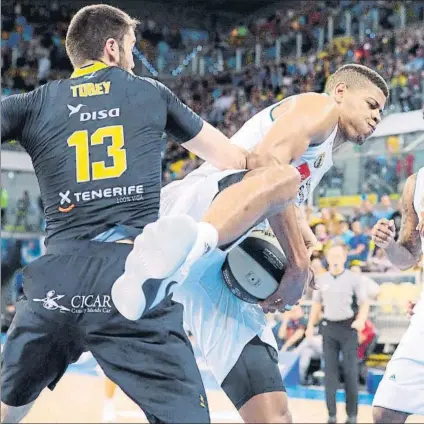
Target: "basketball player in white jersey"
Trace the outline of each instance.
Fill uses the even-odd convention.
[[[214,250],[194,264],[186,281],[174,292],[174,299],[185,306],[185,321],[216,379],[247,423],[286,423],[291,421],[286,395],[278,365],[278,357],[275,339],[266,323],[265,311],[283,310],[287,304],[295,304],[301,297],[304,285],[308,281],[309,261],[307,247],[315,244],[316,240],[305,218],[299,215],[294,203],[290,203],[285,208],[263,217],[258,213],[256,223],[266,218],[289,260],[290,264],[277,291],[261,306],[248,304],[235,297],[226,286],[221,276],[221,268],[228,250],[234,246],[225,243],[241,240],[219,235],[219,249]],[[332,152],[335,147],[349,140],[361,145],[372,134],[380,120],[380,112],[384,106],[388,92],[386,83],[376,72],[359,65],[348,65],[339,69],[330,79],[325,94],[308,93],[289,98],[260,112],[246,123],[232,138],[233,143],[253,153],[249,158],[257,163],[250,168],[272,164],[292,164],[301,175],[301,182],[297,189],[295,205],[302,204],[332,164]],[[187,214],[199,221],[214,223],[231,220],[243,236],[252,226],[246,218],[252,210],[260,211],[262,207],[255,197],[255,172],[235,170],[220,171],[207,163],[180,181],[174,182],[162,189],[161,216]],[[268,180],[262,179],[262,185],[272,185],[272,175]]]
[[[424,292],[414,308],[409,327],[388,364],[383,378],[377,390],[373,403],[374,407],[373,414],[375,423],[404,423],[410,414],[424,415]],[[394,241],[395,233],[394,222],[386,219],[379,220],[373,229],[373,238],[377,246],[383,248],[391,262],[397,267],[404,270],[412,267],[418,262],[421,255],[424,251],[424,166],[417,173],[409,177],[405,185],[402,196],[402,216],[401,227],[398,242]]]

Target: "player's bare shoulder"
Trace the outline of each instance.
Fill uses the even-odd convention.
[[[273,112],[273,117],[277,124],[286,113],[296,118],[291,122],[300,128],[304,128],[310,138],[312,143],[318,144],[327,139],[337,124],[339,119],[339,112],[337,104],[331,96],[324,94],[310,92],[297,95],[292,97],[275,108]]]

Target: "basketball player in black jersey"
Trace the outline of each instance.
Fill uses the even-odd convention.
[[[90,350],[106,374],[135,402],[142,408],[151,422],[204,423],[210,420],[204,387],[188,340],[182,326],[182,307],[165,294],[141,319],[129,321],[118,312],[111,295],[112,285],[132,263],[148,263],[149,255],[154,256],[145,239],[139,239],[139,250],[130,258],[134,240],[144,229],[152,238],[157,230],[151,222],[157,221],[161,183],[161,153],[165,146],[164,131],[194,153],[221,168],[244,168],[246,163],[245,153],[228,143],[228,139],[181,103],[169,89],[154,80],[134,76],[131,70],[134,66],[131,51],[135,41],[134,29],[137,22],[120,10],[106,5],[93,5],[81,9],[70,23],[66,43],[67,51],[75,69],[70,79],[51,82],[29,93],[2,99],[1,142],[17,138],[31,157],[40,187],[47,223],[47,253],[24,270],[24,299],[20,301],[4,349],[2,363],[2,417],[5,422],[19,422],[45,387],[54,388],[69,364],[76,361],[83,351]],[[168,245],[178,244],[178,251],[189,251],[192,241],[189,236],[173,237],[172,230],[180,225],[178,220],[168,223],[170,237]],[[150,301],[157,297],[156,281],[143,289]],[[170,270],[179,262],[171,254],[159,260],[176,262]]]

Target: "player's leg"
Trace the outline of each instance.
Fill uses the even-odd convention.
[[[210,245],[213,249],[217,246],[222,247],[234,242],[242,236],[253,227],[268,217],[280,212],[288,203],[293,201],[298,191],[301,178],[299,173],[295,167],[288,165],[284,165],[248,171],[237,172],[222,179],[219,183],[219,194],[215,197],[199,223],[196,243],[187,258],[185,266],[188,270],[194,262],[204,255],[204,247]]]
[[[245,423],[291,423],[292,419],[288,406],[288,401],[278,364],[278,355],[274,348],[263,342],[257,335],[244,348],[238,360],[221,385],[225,392],[239,412]]]
[[[381,407],[373,407],[373,417],[374,423],[380,424],[381,423],[387,424],[391,423],[394,424],[398,424],[405,423],[410,413],[401,412],[387,408]]]
[[[2,416],[2,423],[15,423],[20,421],[24,418],[43,389],[47,387],[53,389],[65,371],[69,363],[76,360],[82,352],[82,348],[78,346],[77,340],[72,346],[68,346],[70,331],[66,325],[55,323],[48,319],[35,313],[30,307],[31,300],[22,299],[17,303],[16,314],[8,333],[2,356],[1,384]],[[34,284],[28,279],[27,284]]]
[[[294,199],[299,188],[300,180],[300,175],[294,166],[287,165],[260,169],[247,172],[241,181],[232,183],[231,178],[238,175],[229,176],[228,186],[215,198],[202,220],[213,225],[218,232],[218,246],[226,245],[236,240],[257,223],[282,210],[286,204]],[[223,180],[221,184],[227,184]]]
[[[19,423],[23,420],[30,410],[35,402],[35,400],[25,405],[17,407],[13,406],[9,406],[2,402],[1,405],[1,423]]]
[[[373,415],[375,423],[404,423],[410,414],[424,415],[424,344],[417,344],[417,341],[421,341],[423,337],[424,309],[424,302],[420,301],[415,309],[415,313],[406,332],[403,336],[395,352],[387,366],[384,376],[379,385],[373,401]]]
[[[183,306],[166,297],[159,305],[145,313],[142,318],[136,321],[125,320],[116,310],[109,313],[107,321],[97,323],[97,328],[93,327],[86,337],[87,345],[107,376],[119,385],[123,392],[143,410],[150,422],[161,423],[209,423],[210,419],[204,387],[191,346],[182,325]]]
[[[103,421],[112,423],[116,421],[116,411],[114,401],[114,396],[116,392],[117,386],[114,382],[109,379],[110,378],[105,377],[105,394],[103,410]]]
[[[147,303],[145,286],[154,281],[154,285],[159,286],[159,281],[172,276],[182,265],[195,244],[198,231],[197,224],[190,216],[181,216],[164,217],[146,226],[143,231],[135,240],[132,249],[125,262],[125,270],[113,284],[111,294],[114,304],[120,313],[129,320],[138,320],[146,310],[153,307]],[[165,295],[167,282],[163,285]]]

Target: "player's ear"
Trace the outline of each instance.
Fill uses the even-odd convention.
[[[115,64],[119,62],[119,46],[117,42],[114,38],[108,38],[105,43],[104,52],[105,60],[111,64]]]
[[[347,86],[345,83],[338,83],[335,88],[334,91],[334,98],[337,103],[341,103],[342,102],[345,95],[346,94]]]

